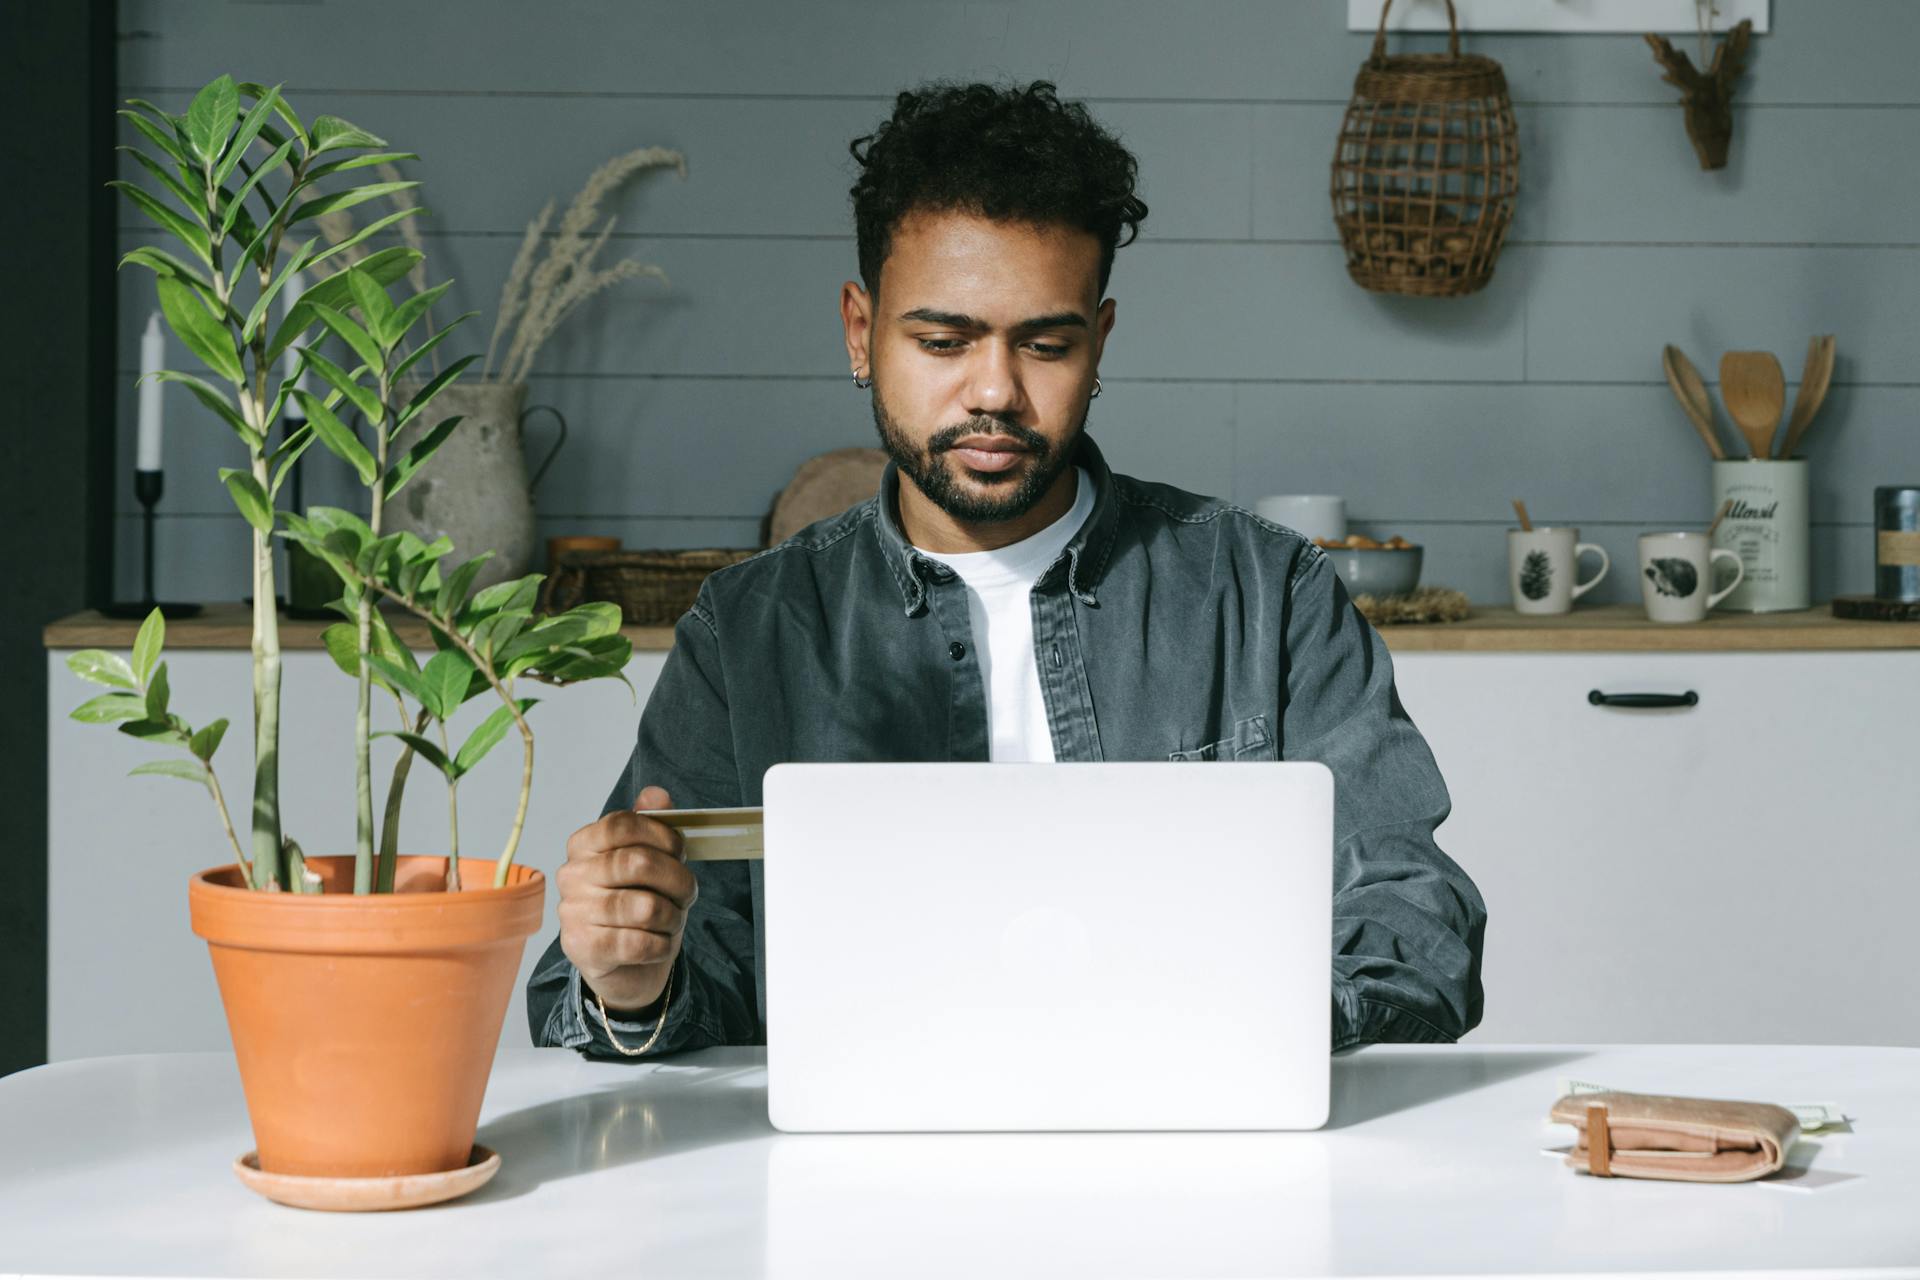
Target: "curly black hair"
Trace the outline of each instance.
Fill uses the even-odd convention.
[[[848,146],[863,171],[851,189],[857,232],[859,268],[866,289],[875,295],[894,231],[911,210],[968,211],[992,219],[1075,226],[1093,233],[1101,243],[1099,285],[1104,295],[1116,247],[1133,240],[1149,209],[1135,193],[1137,160],[1077,102],[1061,102],[1052,83],[1037,80],[1024,88],[935,82],[898,94],[892,117]]]

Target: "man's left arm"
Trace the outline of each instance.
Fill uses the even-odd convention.
[[[1482,1017],[1481,963],[1486,907],[1469,875],[1436,845],[1433,832],[1450,812],[1450,798],[1431,751],[1399,701],[1386,643],[1358,612],[1325,553],[1310,545],[1302,550],[1290,582],[1286,629],[1286,704],[1282,713],[1281,758],[1320,761],[1331,769],[1335,783],[1332,931],[1332,1050],[1337,1051],[1376,1041],[1452,1042],[1472,1029]]]

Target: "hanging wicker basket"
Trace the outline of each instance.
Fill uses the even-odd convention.
[[[1461,54],[1454,4],[1448,0],[1449,45],[1447,54],[1386,54],[1386,19],[1392,0],[1385,0],[1370,57],[1359,70],[1341,128],[1332,165],[1331,199],[1352,279],[1374,292],[1440,297],[1467,295],[1487,285],[1511,222],[1518,177],[1518,143],[1510,98],[1501,64],[1481,55]]]

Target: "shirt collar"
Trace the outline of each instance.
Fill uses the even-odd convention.
[[[1068,565],[1068,588],[1081,603],[1097,608],[1096,590],[1108,562],[1118,533],[1118,506],[1113,475],[1097,445],[1083,429],[1069,462],[1084,467],[1094,482],[1094,510],[1064,550]],[[926,577],[953,572],[924,555],[907,540],[897,518],[897,501],[900,479],[897,464],[889,460],[881,477],[873,525],[885,561],[903,595],[906,614],[913,617],[925,608]]]

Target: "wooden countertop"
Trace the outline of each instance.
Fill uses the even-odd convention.
[[[249,605],[236,602],[207,604],[197,617],[166,620],[166,649],[220,649],[249,650],[252,642],[252,613]],[[96,610],[86,610],[58,619],[43,630],[43,644],[50,649],[130,649],[138,629],[140,620],[108,618]],[[281,650],[322,650],[321,634],[337,617],[321,620],[289,619],[283,613],[279,625]],[[385,611],[400,640],[419,651],[433,648],[428,626],[406,612]],[[672,646],[673,627],[629,626],[622,629],[637,650],[665,651]]]
[[[1387,625],[1379,629],[1393,652],[1766,651],[1920,649],[1920,624],[1834,619],[1825,603],[1805,611],[1767,614],[1716,613],[1700,624],[1653,624],[1638,604],[1612,604],[1576,608],[1569,614],[1545,617],[1519,614],[1505,606],[1475,606],[1470,618],[1452,623]],[[251,612],[244,604],[210,604],[197,618],[170,620],[166,629],[168,649],[248,649],[251,642]],[[130,648],[138,621],[107,618],[91,609],[61,618],[44,628],[43,643],[51,649]],[[282,650],[321,649],[320,634],[327,622],[281,618]],[[622,628],[637,650],[663,651],[671,647],[673,628],[663,626]],[[395,629],[405,642],[419,649],[432,646],[425,625],[404,614],[394,618]]]

